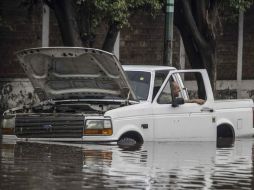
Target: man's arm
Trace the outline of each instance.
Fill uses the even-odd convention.
[[[205,100],[201,99],[192,99],[190,100],[185,100],[186,103],[196,103],[200,105],[201,105],[205,103]]]

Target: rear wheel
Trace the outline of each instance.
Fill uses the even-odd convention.
[[[232,126],[228,124],[222,124],[217,127],[217,148],[225,148],[232,147],[235,139],[235,135],[234,130]]]
[[[230,138],[234,139],[235,137],[235,135],[233,127],[228,124],[221,124],[223,125],[219,125],[217,128],[217,139],[226,138]]]

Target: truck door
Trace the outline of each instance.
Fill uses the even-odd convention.
[[[191,141],[216,141],[216,134],[215,119],[213,111],[213,96],[208,76],[205,70],[195,70],[189,71],[174,71],[170,72],[152,103],[154,126],[154,138],[158,140]],[[177,84],[179,88],[177,95],[173,84]],[[186,86],[189,84],[190,88],[187,93]],[[203,104],[200,104],[200,99]]]

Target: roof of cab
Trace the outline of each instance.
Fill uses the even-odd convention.
[[[177,68],[168,66],[152,65],[122,65],[123,69],[126,70],[133,70],[137,71],[137,70],[141,71],[154,72],[152,71],[163,70],[174,70]]]

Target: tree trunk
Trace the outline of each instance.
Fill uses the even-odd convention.
[[[117,38],[117,36],[119,31],[118,26],[116,23],[113,23],[109,25],[109,28],[103,44],[102,49],[109,52],[113,52],[115,43]]]
[[[52,0],[51,2],[51,6],[54,10],[58,23],[60,29],[60,33],[61,33],[64,46],[73,46],[78,47],[82,46],[82,42],[81,40],[77,22],[76,18],[75,5],[75,1],[69,0]]]
[[[79,5],[78,9],[76,9],[78,17],[77,18],[78,25],[83,46],[86,47],[93,47],[93,43],[94,45],[96,35],[94,29],[95,31],[96,26],[93,26],[93,16],[94,12],[92,3],[94,2],[90,1],[81,1],[83,2]]]
[[[215,49],[216,45],[215,40],[215,34],[214,30],[217,13],[217,7],[216,0],[198,0],[200,1],[192,0],[176,0],[175,5],[175,19],[174,21],[176,26],[179,30],[181,34],[187,55],[192,68],[195,69],[207,69],[210,79],[212,87],[215,91],[216,73],[216,53]],[[201,98],[205,94],[200,94]],[[199,88],[201,85],[199,83]]]
[[[64,46],[74,46],[78,47],[83,45],[87,47],[92,47],[94,41],[95,35],[91,29],[91,10],[89,10],[89,1],[85,1],[80,8],[75,7],[75,1],[71,0],[43,0],[49,7],[53,9],[57,19]],[[109,24],[108,31],[103,44],[102,49],[109,52],[113,52],[115,43],[119,30],[118,24],[114,22]],[[77,15],[78,12],[81,16],[77,17],[76,13]]]

